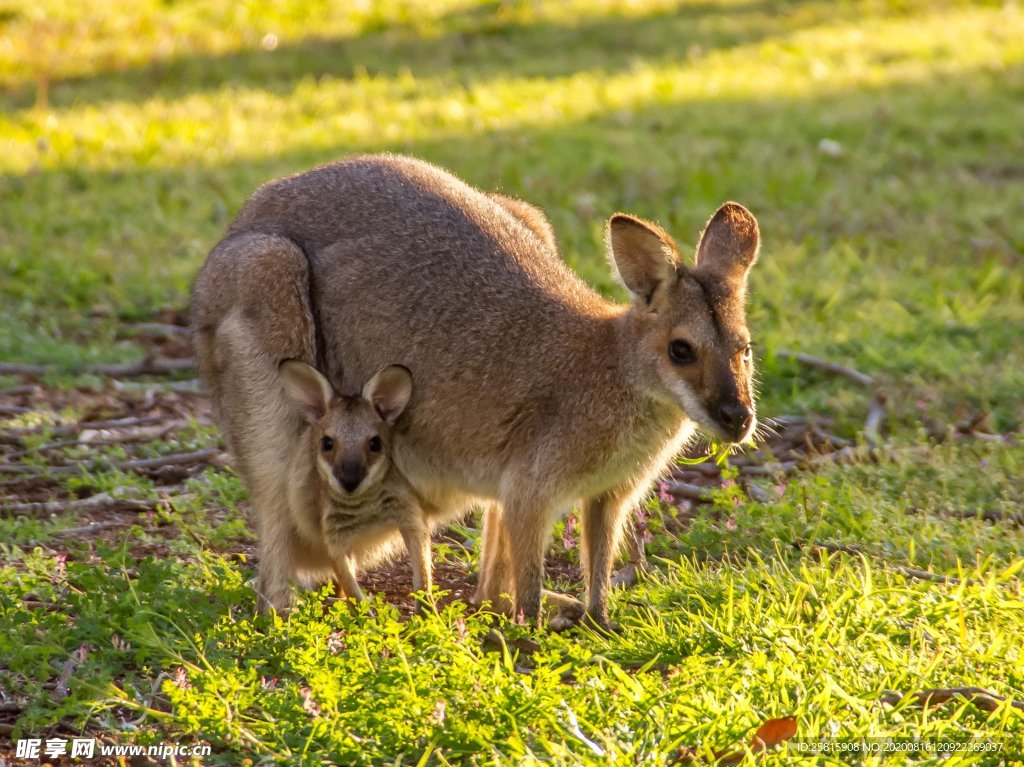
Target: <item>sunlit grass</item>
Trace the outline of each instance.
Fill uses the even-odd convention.
[[[174,168],[183,163],[221,163],[296,151],[383,147],[428,137],[456,141],[466,134],[558,125],[587,120],[598,115],[675,104],[740,101],[807,100],[858,89],[877,89],[975,72],[994,74],[1024,62],[1024,15],[1012,10],[970,9],[941,11],[905,18],[868,20],[858,23],[822,24],[724,50],[678,52],[661,62],[633,59],[610,71],[591,69],[554,76],[519,77],[509,71],[478,78],[452,67],[439,75],[420,76],[399,61],[397,74],[374,74],[358,64],[352,76],[306,76],[269,91],[258,82],[227,83],[168,100],[157,91],[151,98],[90,102],[88,81],[82,84],[83,103],[42,111],[26,107],[0,123],[1,169],[18,172],[64,167],[111,169],[135,167]]]
[[[236,210],[257,184],[359,151],[406,151],[442,164],[476,185],[522,196],[546,210],[568,263],[602,292],[620,297],[602,253],[603,220],[619,209],[660,221],[689,250],[708,215],[726,198],[748,204],[761,223],[764,246],[751,280],[750,322],[761,358],[761,415],[827,410],[841,435],[857,439],[872,392],[774,356],[781,347],[821,354],[870,372],[889,394],[889,422],[898,447],[920,446],[925,418],[945,424],[983,410],[995,431],[1019,430],[1024,420],[1024,130],[1024,12],[1013,3],[600,0],[394,2],[9,2],[0,14],[0,359],[62,366],[139,354],[118,332],[121,322],[186,304],[190,281]],[[668,764],[681,744],[708,753],[743,741],[767,717],[795,715],[801,736],[983,738],[1023,753],[1019,712],[1006,706],[991,715],[961,703],[930,711],[881,705],[880,692],[963,684],[1021,697],[1020,530],[949,514],[966,508],[1020,510],[1024,456],[1019,445],[975,443],[899,452],[895,460],[792,477],[777,504],[735,503],[727,493],[677,538],[653,520],[655,573],[637,589],[612,598],[621,636],[544,636],[533,660],[482,651],[486,620],[450,610],[402,626],[386,606],[352,612],[312,594],[289,624],[254,619],[250,563],[222,552],[250,545],[242,483],[228,470],[209,470],[160,511],[160,528],[131,526],[112,551],[51,538],[79,520],[0,519],[0,687],[30,700],[20,725],[26,736],[58,718],[104,727],[123,742],[198,734],[216,743],[219,764],[266,754],[290,764],[369,763],[589,764]],[[98,457],[73,452],[92,487],[155,494],[152,484],[111,469],[117,447]],[[43,686],[83,643],[91,648],[69,696],[59,707]],[[200,430],[146,449],[153,454],[212,444],[216,435]],[[908,581],[898,564],[961,577],[962,585]],[[818,555],[811,543],[862,546],[865,555]],[[160,558],[135,560],[123,550],[139,544],[166,546]],[[471,569],[472,555],[450,545],[445,558]],[[72,550],[64,577],[51,546]],[[125,711],[143,717],[141,729],[122,729]],[[52,612],[22,605],[28,598],[58,605]],[[34,411],[13,417],[32,424],[50,417]]]

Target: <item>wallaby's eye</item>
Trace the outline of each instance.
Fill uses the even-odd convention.
[[[374,453],[379,453],[382,448],[382,444],[381,439],[377,436],[373,436],[369,441],[368,446],[370,451]]]
[[[745,346],[743,350],[743,357],[744,361],[748,361],[752,360],[752,345],[748,342]]]
[[[669,347],[669,356],[672,362],[678,365],[684,365],[693,363],[696,359],[696,355],[691,345],[687,341],[680,339],[675,339],[670,342]]]
[[[323,452],[330,452],[334,447],[334,440],[328,436],[324,436],[321,440],[321,448]]]

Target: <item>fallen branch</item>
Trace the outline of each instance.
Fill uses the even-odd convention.
[[[172,454],[157,458],[129,460],[111,464],[110,469],[130,471],[145,471],[168,466],[181,466],[204,462],[222,452],[217,447],[186,453]],[[0,473],[38,475],[44,474],[59,475],[77,474],[80,470],[80,466],[48,466],[44,467],[29,465],[0,465]]]
[[[1018,527],[1024,527],[1024,512],[1012,512],[997,508],[979,509],[957,509],[953,508],[941,509],[924,509],[912,506],[906,508],[906,512],[913,514],[930,513],[967,520],[976,519],[992,523],[1006,523]]]
[[[195,366],[194,360],[190,358],[177,359],[173,358],[145,357],[141,361],[133,363],[88,366],[81,371],[83,372],[115,377],[130,377],[148,375],[159,375],[194,370]]]
[[[150,416],[132,417],[103,421],[87,421],[51,426],[35,426],[22,429],[11,429],[5,430],[6,435],[17,437],[49,432],[54,437],[68,436],[89,429],[107,429],[112,430],[126,428],[141,425],[161,422],[163,417],[151,415]]]
[[[958,585],[965,581],[955,576],[949,576],[922,570],[884,560],[877,557],[865,548],[857,545],[825,542],[811,544],[813,549],[822,550],[833,553],[843,553],[873,557],[886,568],[900,573],[909,578],[950,585]],[[968,580],[967,584],[975,584],[975,580]],[[796,543],[797,548],[802,548],[802,544]]]
[[[147,356],[138,362],[113,364],[96,364],[72,367],[70,372],[80,374],[93,374],[114,377],[130,377],[148,375],[163,375],[196,369],[192,358],[168,358]],[[16,363],[0,363],[0,374],[39,376],[60,371],[60,367],[49,365],[36,365]]]
[[[36,390],[36,385],[19,385],[0,389],[0,396],[16,396],[30,394],[34,393]]]
[[[770,504],[775,502],[779,499],[773,494],[756,485],[749,483],[745,483],[745,490],[749,498],[756,502],[764,504]]]
[[[1024,712],[1024,700],[1008,699],[982,688],[974,687],[958,687],[956,688],[938,688],[930,689],[905,695],[897,691],[886,691],[878,698],[882,702],[894,706],[905,700],[909,700],[908,705],[922,707],[939,706],[955,698],[963,698],[982,710],[991,712],[997,710],[1000,705],[1008,701],[1010,706]]]
[[[187,336],[191,333],[190,328],[173,324],[156,322],[143,322],[126,326],[126,331],[152,338],[168,338],[178,336]]]
[[[703,502],[709,502],[713,500],[713,493],[711,488],[701,486],[679,481],[670,481],[665,483],[665,491],[677,498],[683,498]]]
[[[35,455],[62,449],[77,447],[110,446],[134,442],[144,442],[162,438],[172,431],[187,427],[187,421],[173,421],[161,425],[158,429],[147,431],[140,430],[121,435],[114,439],[97,439],[93,440],[71,439],[44,444],[32,450],[19,450],[8,454],[5,460],[19,459],[29,455]]]
[[[45,612],[55,612],[60,610],[60,606],[56,603],[52,602],[48,602],[32,599],[22,599],[22,605],[29,609],[37,609],[42,610]]]
[[[866,418],[864,429],[864,435],[868,446],[872,448],[880,447],[884,442],[881,432],[886,416],[886,410],[887,398],[885,394],[881,392],[877,392],[874,397],[870,406],[868,414]]]
[[[871,387],[875,386],[876,380],[871,376],[844,365],[817,357],[784,349],[780,349],[775,352],[777,357],[794,360],[804,365],[842,376],[861,385]]]
[[[43,366],[17,363],[0,363],[0,374],[7,375],[44,375],[49,369]]]
[[[55,532],[49,533],[49,537],[53,538],[72,537],[80,535],[87,535],[107,529],[120,526],[125,523],[119,520],[109,520],[111,521],[96,522],[88,525],[63,529]]]
[[[108,493],[101,493],[84,499],[65,500],[31,503],[24,503],[4,505],[0,502],[0,516],[12,517],[25,516],[43,517],[66,512],[89,513],[118,511],[131,512],[146,512],[154,509],[156,501],[114,497]],[[66,530],[56,534],[69,534]]]
[[[192,452],[173,454],[157,458],[130,460],[115,464],[115,468],[122,470],[131,470],[136,471],[153,469],[173,465],[177,466],[203,462],[220,454],[221,450],[217,448],[210,448]]]
[[[75,651],[60,666],[61,671],[52,695],[53,702],[58,704],[68,695],[70,681],[75,671],[78,667],[87,657],[89,650],[88,645],[83,644]]]

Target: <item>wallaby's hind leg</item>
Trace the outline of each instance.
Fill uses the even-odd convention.
[[[283,614],[290,609],[293,599],[293,590],[290,582],[294,572],[292,532],[289,528],[286,503],[284,498],[271,493],[254,490],[253,501],[260,537],[259,546],[260,558],[257,585],[257,601],[260,612],[266,614],[273,610]]]
[[[625,513],[625,504],[620,496],[611,493],[585,500],[582,508],[581,555],[587,589],[586,616],[597,625],[606,628],[611,628],[607,606],[612,564],[619,547]]]
[[[550,542],[552,524],[557,515],[557,508],[547,501],[541,493],[532,490],[522,495],[516,495],[506,498],[504,506],[505,532],[508,538],[515,584],[515,606],[517,618],[520,614],[529,622],[539,624],[541,616],[541,604],[545,570],[544,557]]]
[[[482,521],[481,549],[477,590],[473,599],[475,604],[480,605],[486,601],[490,602],[492,610],[512,616],[513,610],[513,602],[515,594],[509,539],[499,503],[492,503],[483,510]]]

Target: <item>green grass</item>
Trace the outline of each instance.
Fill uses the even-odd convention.
[[[288,764],[530,763],[667,764],[680,744],[710,752],[744,742],[765,718],[797,716],[799,738],[890,736],[1002,742],[1008,761],[1024,760],[1023,714],[1006,706],[991,714],[961,703],[928,710],[882,705],[880,691],[975,685],[1021,699],[1024,613],[1020,579],[1024,535],[1017,529],[941,513],[958,507],[1022,510],[1024,450],[1018,443],[926,444],[921,426],[989,412],[989,430],[1020,433],[1024,409],[1024,12],[1013,3],[752,0],[375,3],[109,2],[88,8],[64,0],[0,1],[0,360],[56,364],[60,386],[96,384],[66,372],[82,362],[129,360],[140,352],[119,333],[123,323],[187,304],[188,284],[247,194],[265,180],[360,151],[406,151],[444,165],[472,183],[523,197],[549,213],[565,259],[599,290],[618,296],[601,249],[603,219],[619,209],[657,220],[690,248],[707,216],[726,198],[746,203],[761,222],[764,245],[752,278],[750,321],[759,348],[762,413],[828,412],[843,436],[858,438],[871,392],[775,356],[782,347],[840,360],[875,376],[889,394],[893,444],[919,447],[887,462],[796,476],[772,506],[723,499],[677,538],[662,531],[649,546],[659,565],[649,581],[612,599],[620,637],[542,635],[532,659],[482,649],[487,620],[455,606],[403,624],[381,603],[373,616],[310,596],[293,620],[278,626],[254,617],[242,487],[226,469],[200,476],[162,514],[175,536],[142,522],[110,550],[52,535],[76,519],[0,519],[0,690],[30,698],[14,732],[25,738],[57,722],[107,731],[118,742],[205,738],[215,746],[210,765],[273,758]],[[61,703],[42,687],[83,643],[90,648]],[[92,487],[153,489],[83,454]],[[962,586],[907,580],[896,564],[961,576]],[[199,429],[153,452],[206,447],[217,437]],[[866,554],[818,556],[814,541],[859,545]],[[53,612],[26,608],[24,596],[57,603]],[[773,763],[810,764],[783,749]],[[455,549],[450,556],[472,570],[473,557]],[[936,755],[904,759],[933,765]],[[54,552],[68,554],[63,575]]]

